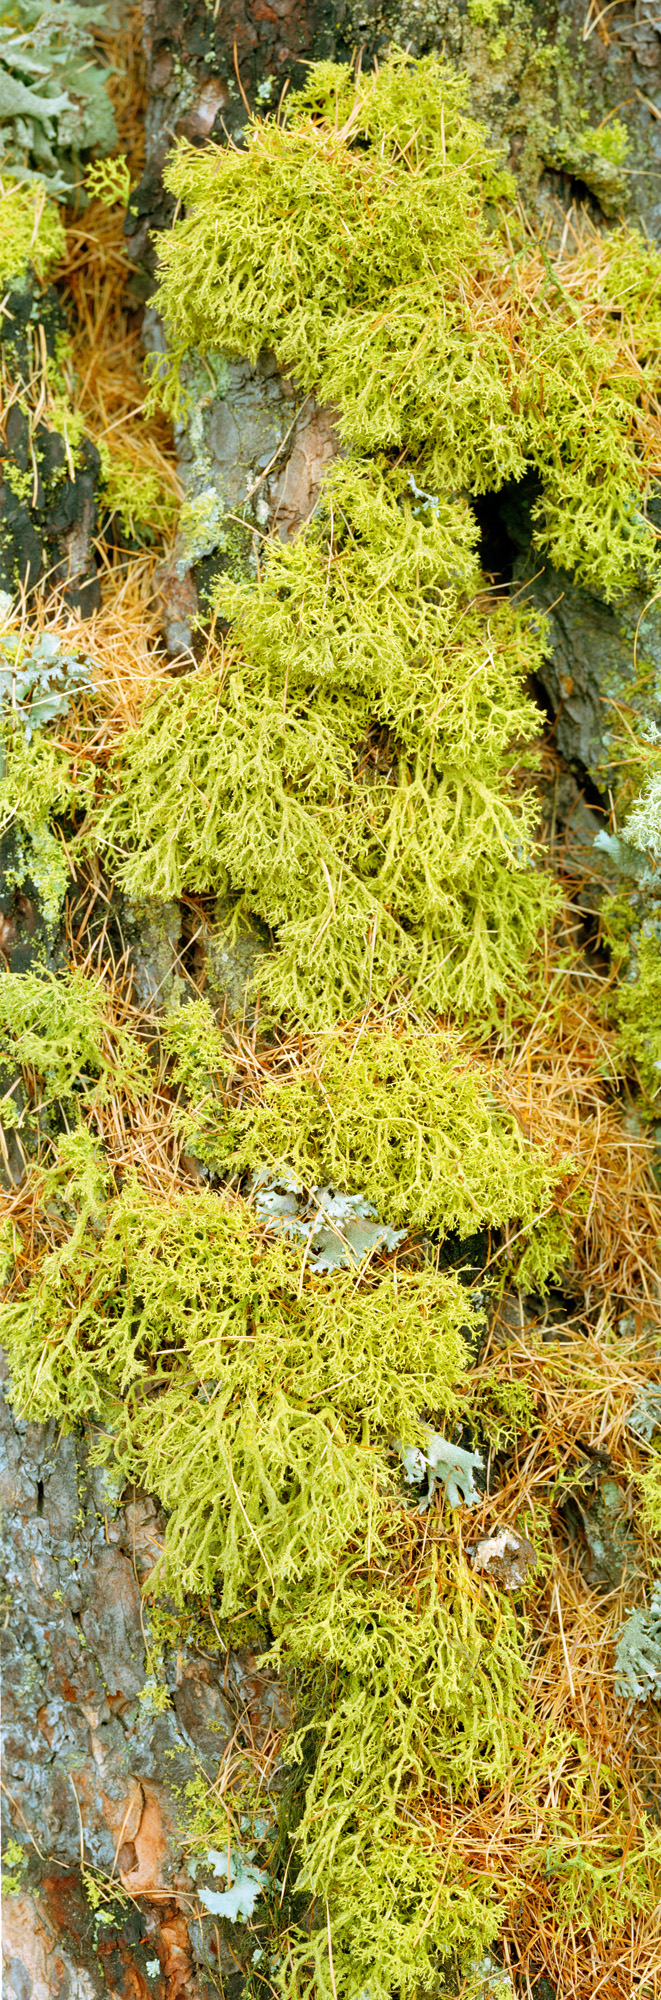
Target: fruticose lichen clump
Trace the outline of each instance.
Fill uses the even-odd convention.
[[[360,78],[341,66],[318,64],[282,119],[253,120],[244,150],[178,146],[167,180],[187,212],[160,245],[160,302],[172,345],[154,380],[154,396],[177,407],[181,361],[195,347],[252,356],[268,347],[301,387],[334,406],[343,447],[312,518],[292,545],[267,542],[257,583],[219,583],[215,605],[231,626],[227,655],[156,695],[122,750],[116,790],[95,824],[96,841],[122,856],[121,876],[132,894],[215,890],[234,899],[235,921],[257,916],[273,937],[261,985],[276,1009],[318,1027],[402,988],[421,1006],[489,1020],[530,987],[530,955],[555,906],[552,887],[535,867],[535,799],[525,783],[539,718],[526,686],[545,640],[530,614],[488,595],[476,555],[477,527],[468,499],[534,472],[540,489],[533,509],[537,546],[608,596],[657,563],[655,535],[644,514],[659,458],[639,400],[640,370],[653,393],[659,348],[659,256],[623,228],[554,269],[519,222],[511,182],[464,109],[465,87],[452,69],[432,57],[416,65],[395,52],[378,73]]]
[[[429,1270],[365,1273],[358,1287],[353,1269],[304,1279],[304,1253],[280,1239],[269,1245],[246,1204],[206,1193],[156,1202],[133,1178],[117,1199],[98,1151],[83,1133],[62,1143],[44,1184],[45,1198],[61,1206],[75,1225],[24,1295],[2,1314],[15,1398],[37,1418],[98,1418],[101,1454],[160,1497],[168,1513],[166,1581],[173,1593],[219,1591],[219,1617],[267,1613],[275,1661],[300,1684],[302,1734],[289,1751],[296,1763],[309,1736],[318,1749],[297,1839],[300,1886],[334,1900],[334,1955],[351,1992],[368,1974],[378,1994],[431,1973],[435,1954],[460,1943],[484,1949],[498,1930],[487,1884],[453,1875],[449,1893],[442,1893],[444,1858],[430,1843],[414,1800],[420,1788],[450,1780],[455,1791],[503,1778],[519,1733],[525,1665],[514,1611],[474,1601],[463,1567],[439,1553],[412,1596],[406,1585],[397,1436],[427,1446],[423,1405],[452,1427],[466,1354],[462,1332],[476,1317],[456,1275]],[[304,1935],[296,1949],[303,1965],[312,1947]],[[421,1913],[426,1919],[425,1945],[417,1937]]]
[[[461,1240],[483,1228],[496,1232],[512,1227],[520,1256],[531,1260],[535,1282],[543,1291],[551,1273],[566,1259],[570,1240],[561,1222],[563,1172],[571,1162],[552,1163],[543,1148],[526,1141],[516,1120],[497,1099],[498,1070],[488,1082],[470,1062],[457,1032],[375,1019],[354,1032],[316,1037],[296,1071],[254,1093],[244,1086],[240,1110],[226,1099],[232,1063],[207,1003],[199,1002],[176,1012],[165,1025],[165,1039],[175,1058],[173,1080],[181,1084],[187,1100],[176,1119],[191,1151],[216,1171],[251,1173],[255,1205],[265,1221],[276,1202],[284,1214],[299,1207],[294,1189],[306,1190],[314,1213],[314,1196],[334,1188],[379,1218],[381,1230],[427,1231],[442,1241],[454,1234]],[[555,1227],[548,1236],[549,1211]],[[264,1197],[262,1189],[282,1190]]]
[[[5,173],[0,183],[0,282],[5,287],[25,282],[27,267],[30,262],[38,277],[44,278],[63,255],[66,241],[63,227],[56,207],[53,202],[44,199],[44,192],[38,183],[25,183]]]
[[[553,892],[534,868],[535,799],[520,781],[539,720],[523,679],[540,643],[523,614],[504,606],[477,607],[481,578],[474,554],[475,528],[465,504],[447,499],[418,515],[405,474],[350,460],[333,472],[313,523],[290,548],[272,547],[255,593],[228,583],[223,601],[243,646],[199,670],[155,693],[135,731],[123,742],[117,791],[94,822],[94,839],[118,856],[120,875],[131,894],[179,894],[184,887],[232,895],[237,925],[243,913],[260,917],[276,944],[265,965],[261,984],[276,1007],[320,1028],[403,985],[423,1005],[489,1016],[525,983],[528,954],[554,904]]]
[[[338,408],[340,434],[353,451],[404,453],[417,467],[418,485],[433,494],[485,493],[536,468],[542,486],[535,511],[537,542],[555,561],[611,594],[654,557],[655,538],[644,518],[644,500],[659,460],[640,404],[638,368],[643,367],[648,395],[659,377],[659,256],[625,228],[591,242],[556,273],[517,220],[514,185],[466,112],[466,85],[457,72],[433,56],[415,65],[395,51],[378,73],[362,77],[339,65],[316,64],[305,89],[289,98],[283,118],[252,121],[245,151],[179,144],[167,181],[188,212],[161,244],[159,301],[173,339],[171,398],[176,399],[178,358],[192,346],[257,356],[266,345],[302,386]]]
[[[529,685],[546,640],[535,615],[494,592],[480,569],[475,497],[533,476],[536,546],[608,597],[659,566],[646,506],[660,467],[648,406],[659,379],[659,255],[622,227],[553,266],[517,213],[510,181],[465,110],[464,82],[444,62],[395,55],[370,77],[321,63],[281,117],[251,121],[244,149],[178,146],[168,181],[186,211],[160,246],[160,300],[172,343],[153,389],[174,410],[195,349],[254,357],[268,348],[301,392],[332,403],[340,446],[312,516],[290,544],[273,538],[214,594],[227,638],[211,635],[201,663],[159,675],[135,723],[78,778],[78,754],[40,727],[32,739],[29,811],[75,822],[75,859],[107,861],[115,888],[137,898],[210,897],[229,919],[223,938],[259,937],[251,973],[269,1012],[254,1020],[273,1065],[269,1079],[237,1085],[237,1050],[203,998],[126,1026],[130,1004],[88,973],[6,975],[0,994],[8,1117],[39,1153],[24,1196],[35,1227],[29,1250],[21,1243],[2,1321],[15,1402],[32,1420],[95,1426],[95,1458],[157,1499],[167,1520],[149,1591],[166,1590],[171,1618],[199,1599],[230,1647],[246,1624],[287,1687],[293,1715],[272,1797],[291,1903],[276,1977],[287,2000],[400,2000],[437,1987],[450,1960],[473,1980],[532,1880],[558,1933],[608,1940],[658,1907],[661,1838],[646,1808],[633,1830],[621,1779],[601,1760],[596,1784],[586,1722],[547,1725],[526,1607],[527,1570],[550,1571],[551,1508],[574,1469],[557,1410],[591,1410],[610,1355],[608,1332],[534,1336],[504,1328],[502,1378],[481,1364],[488,1294],[508,1272],[543,1296],[572,1247],[562,1205],[566,1160],[527,1130],[538,1081],[529,1066],[526,1118],[505,1100],[503,1047],[523,1018],[532,1038],[547,972],[539,948],[560,901],[536,846],[535,739],[541,722]],[[491,1504],[502,1444],[530,1442],[544,1394],[555,1395],[548,1461],[527,1522],[530,1558],[506,1595],[464,1556],[462,1509]],[[203,1893],[221,1923],[266,1901],[268,1859],[234,1855],[230,1840],[226,1890]],[[222,1879],[228,1794],[205,1793],[195,1838]],[[6,812],[28,789],[21,719],[4,725]],[[109,505],[122,509],[121,473],[109,455],[103,469]],[[160,1121],[152,1154],[130,1146],[134,1125],[147,1147],[150,1092]],[[485,1237],[477,1297],[466,1243]],[[148,524],[126,487],[126,533]],[[482,1830],[491,1811],[498,1862]],[[495,1027],[499,1053],[479,1061]]]

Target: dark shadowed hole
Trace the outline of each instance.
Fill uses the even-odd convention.
[[[473,497],[471,503],[480,531],[479,557],[484,573],[499,587],[511,584],[514,565],[518,557],[530,547],[532,532],[531,510],[541,490],[539,477],[532,471],[521,480],[505,482],[498,491]]]

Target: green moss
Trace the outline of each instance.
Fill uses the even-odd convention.
[[[0,183],[0,284],[5,289],[13,282],[20,283],[26,276],[28,264],[32,264],[39,279],[44,279],[64,255],[66,247],[65,233],[55,205],[45,199],[44,188],[37,183],[27,184],[7,178]]]
[[[32,495],[34,482],[34,474],[32,468],[27,468],[23,472],[16,464],[8,463],[3,468],[3,477],[10,489],[20,501],[29,501]]]
[[[502,0],[468,0],[467,11],[471,22],[478,25],[490,24],[495,26],[498,22]]]
[[[176,895],[184,888],[235,897],[235,923],[254,915],[271,929],[275,947],[264,960],[261,985],[274,1006],[321,1028],[402,986],[423,1006],[491,1017],[530,989],[529,952],[555,905],[554,889],[534,868],[535,799],[519,783],[539,721],[524,682],[542,642],[525,615],[502,603],[483,614],[474,601],[480,578],[474,555],[475,527],[467,507],[456,500],[421,506],[404,475],[354,461],[336,466],[314,518],[292,546],[270,545],[257,588],[221,581],[215,599],[243,644],[241,654],[227,659],[221,680],[216,660],[159,691],[122,745],[116,792],[91,826],[92,838],[110,848],[130,894]]]
[[[82,1881],[86,1899],[92,1912],[95,1940],[98,1936],[98,1927],[108,1924],[116,1928],[121,1925],[130,1906],[129,1897],[113,1875],[109,1876],[99,1869],[87,1866],[81,1869]]]
[[[608,596],[635,580],[641,560],[654,565],[654,538],[638,514],[647,479],[645,439],[636,424],[640,363],[654,394],[659,346],[659,255],[623,229],[594,255],[594,271],[580,259],[576,302],[567,264],[561,283],[521,234],[510,181],[485,143],[483,130],[465,115],[466,81],[432,56],[415,65],[395,50],[378,73],[356,79],[347,67],[315,65],[305,90],[288,99],[283,121],[252,122],[245,151],[180,144],[166,178],[187,214],[160,243],[160,305],[172,336],[172,395],[181,354],[193,346],[256,356],[266,346],[306,389],[338,407],[341,435],[354,449],[406,451],[419,466],[419,483],[437,492],[493,490],[535,468],[543,489],[536,513],[536,545]],[[529,284],[535,255],[542,283]]]
[[[611,951],[618,970],[629,961],[631,942],[631,936],[636,920],[636,913],[632,903],[632,899],[623,892],[617,895],[605,897],[601,906],[601,923],[604,938]]]
[[[586,130],[586,139],[592,151],[602,159],[616,167],[622,165],[626,159],[629,149],[629,135],[621,120],[615,117],[597,128]]]
[[[85,418],[81,412],[73,410],[67,397],[55,394],[51,399],[48,411],[49,428],[61,436],[64,442],[69,466],[77,469],[81,463],[81,446],[86,433]]]
[[[249,522],[242,522],[227,515],[222,493],[212,483],[182,504],[178,521],[178,563],[183,569],[200,563],[207,556],[212,555],[217,559],[213,567],[236,582],[254,583],[254,532]],[[206,611],[214,609],[214,585],[206,585],[199,600]],[[202,477],[208,477],[209,465],[202,464],[199,469]]]
[[[539,13],[523,0],[472,0],[465,10],[453,0],[398,0],[394,17],[391,5],[377,13],[377,20],[397,46],[417,56],[445,48],[469,80],[471,105],[485,124],[494,146],[509,155],[525,201],[539,213],[544,229],[548,218],[536,196],[543,168],[562,169],[579,176],[597,196],[607,214],[621,214],[631,195],[629,176],[623,168],[629,136],[605,96],[595,96],[596,76],[585,61],[585,50],[566,20],[555,18],[551,33],[546,31]],[[606,129],[613,132],[612,141],[602,139]]]
[[[33,825],[27,833],[20,827],[16,828],[13,859],[3,868],[3,878],[7,891],[14,887],[22,890],[27,880],[33,885],[47,933],[52,937],[56,931],[66,893],[71,880],[71,871],[63,844],[46,822]]]

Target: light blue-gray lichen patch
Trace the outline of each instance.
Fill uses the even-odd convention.
[[[211,1915],[224,1917],[233,1923],[252,1916],[256,1904],[266,1884],[270,1882],[268,1871],[255,1865],[254,1852],[247,1856],[232,1848],[229,1852],[221,1853],[211,1849],[206,1856],[208,1867],[213,1868],[216,1878],[227,1880],[227,1890],[219,1891],[208,1888],[198,1888],[197,1893],[199,1899]]]
[[[615,1693],[629,1702],[643,1702],[651,1696],[657,1698],[661,1695],[661,1581],[653,1585],[648,1611],[637,1609],[630,1613],[619,1635],[615,1650]]]
[[[344,1193],[328,1186],[304,1189],[295,1175],[285,1168],[275,1175],[265,1170],[254,1177],[253,1192],[256,1213],[268,1230],[284,1233],[305,1240],[308,1245],[307,1261],[311,1270],[322,1274],[335,1269],[356,1267],[375,1250],[393,1251],[406,1236],[405,1229],[395,1229],[380,1221],[374,1204],[361,1196]]]
[[[426,1479],[428,1491],[420,1498],[418,1511],[423,1513],[430,1505],[438,1487],[443,1487],[451,1507],[476,1504],[482,1496],[474,1480],[474,1472],[483,1470],[483,1459],[479,1452],[468,1451],[448,1441],[439,1434],[429,1432],[425,1449],[404,1445],[400,1447],[400,1456],[404,1469],[404,1476],[407,1484],[420,1486]]]
[[[71,653],[63,651],[61,642],[53,632],[42,632],[35,639],[5,629],[0,636],[0,706],[22,726],[28,743],[36,730],[69,714],[72,695],[91,685],[90,672],[92,663],[87,655],[82,662]],[[0,619],[12,610],[12,602],[6,593],[0,593]]]
[[[661,1387],[653,1382],[640,1387],[626,1420],[628,1430],[636,1437],[647,1443],[651,1443],[654,1434],[661,1429]]]
[[[109,71],[94,62],[94,29],[111,27],[110,11],[105,5],[80,6],[73,0],[13,0],[11,5],[0,6],[0,170],[17,180],[42,182],[51,194],[67,194],[78,179],[77,161],[81,150],[94,147],[105,155],[117,144],[117,128],[107,86]]]

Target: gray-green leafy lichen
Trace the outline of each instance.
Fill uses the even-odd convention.
[[[642,1702],[651,1697],[658,1698],[661,1694],[661,1582],[653,1586],[648,1611],[638,1609],[631,1612],[619,1635],[615,1651],[616,1680],[614,1689],[620,1697],[630,1702]]]
[[[268,1231],[300,1238],[308,1244],[307,1259],[310,1270],[322,1273],[346,1267],[354,1268],[378,1249],[394,1250],[407,1234],[403,1229],[394,1229],[379,1221],[375,1205],[361,1196],[343,1193],[330,1186],[304,1189],[298,1177],[285,1169],[275,1174],[264,1169],[253,1178],[253,1193],[255,1212]]]
[[[419,1486],[427,1479],[427,1491],[420,1500],[419,1511],[425,1511],[431,1504],[437,1488],[443,1488],[451,1507],[476,1504],[481,1495],[474,1482],[474,1473],[483,1470],[483,1459],[479,1452],[467,1451],[433,1432],[429,1432],[424,1449],[403,1445],[400,1452],[406,1483]]]
[[[40,632],[35,639],[10,630],[0,630],[0,704],[23,729],[28,743],[36,730],[55,720],[63,719],[69,713],[72,693],[90,685],[90,660],[81,661],[72,654],[63,651],[61,641],[53,632]],[[4,616],[11,613],[12,601],[7,593],[0,593],[0,628]]]
[[[80,7],[70,0],[6,0],[0,8],[0,170],[24,181],[40,179],[52,194],[66,194],[80,179],[80,153],[95,148],[105,154],[117,143],[117,127],[107,88],[108,71],[94,62],[94,29],[109,25],[106,5]]]

